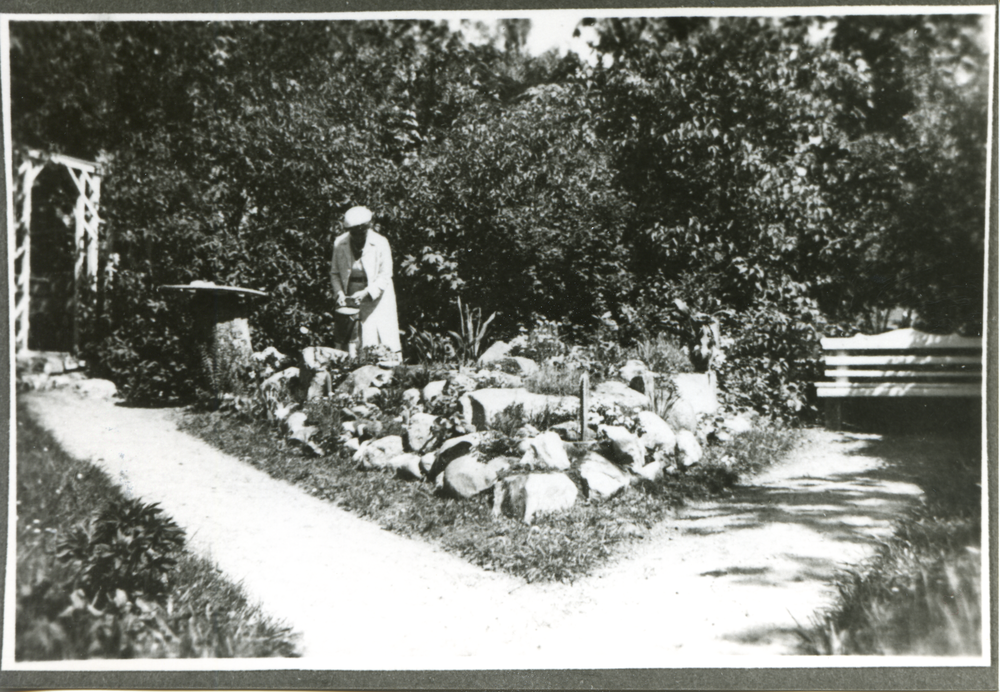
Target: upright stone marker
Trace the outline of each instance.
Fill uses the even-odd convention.
[[[581,377],[580,388],[580,440],[586,442],[588,438],[587,415],[589,404],[589,377],[588,373],[584,372]]]

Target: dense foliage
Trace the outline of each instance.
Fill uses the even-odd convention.
[[[493,41],[474,43],[445,23],[428,21],[252,22],[11,22],[12,127],[14,143],[98,160],[104,165],[102,299],[88,323],[87,354],[135,401],[191,396],[198,355],[183,299],[161,293],[157,286],[199,279],[265,290],[270,298],[253,304],[254,345],[290,351],[331,337],[328,263],[337,218],[352,204],[370,205],[393,250],[401,326],[439,334],[460,330],[458,301],[495,317],[491,334],[507,337],[528,321],[552,320],[574,339],[608,336],[622,345],[663,334],[683,345],[697,368],[712,367],[736,399],[779,414],[802,408],[817,336],[824,330],[870,328],[889,307],[912,308],[925,329],[981,331],[987,72],[979,17],[972,16],[597,20],[594,65],[570,55],[523,53],[525,22],[503,21]]]

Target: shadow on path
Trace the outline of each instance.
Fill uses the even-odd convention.
[[[829,599],[838,573],[872,556],[878,544],[892,535],[896,523],[929,493],[938,492],[953,465],[967,463],[968,449],[957,440],[935,437],[857,435],[814,431],[814,439],[804,453],[793,454],[789,462],[773,467],[749,484],[735,487],[725,500],[695,505],[681,512],[676,525],[682,536],[714,536],[723,546],[698,576],[713,582],[712,590],[747,593],[738,601],[769,600],[789,617],[783,624],[777,616],[771,624],[760,623],[725,634],[722,638],[733,643],[795,648],[796,628],[787,626],[788,620],[807,626],[817,606],[817,594],[826,593]],[[810,608],[797,608],[795,593],[812,593],[802,601],[813,603]]]

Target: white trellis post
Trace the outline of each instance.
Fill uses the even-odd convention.
[[[100,193],[100,176],[97,164],[62,155],[54,155],[51,160],[66,166],[77,187],[79,193],[75,209],[75,238],[74,291],[74,326],[73,341],[74,347],[79,346],[80,327],[82,319],[81,308],[85,303],[89,303],[98,287],[98,245],[100,218],[98,212]]]
[[[15,350],[19,352],[27,349],[30,323],[31,248],[31,236],[32,192],[36,178],[45,165],[45,161],[38,156],[36,152],[27,152],[23,161],[17,168],[16,191],[18,199],[15,203],[15,239],[16,246],[14,258],[15,270]]]
[[[49,161],[66,166],[77,187],[79,193],[75,209],[74,336],[73,341],[74,347],[79,345],[80,308],[86,291],[92,294],[98,289],[98,243],[100,219],[98,212],[100,193],[100,174],[98,164],[63,155],[48,156],[36,150],[25,150],[23,162],[18,166],[16,183],[15,220],[16,249],[15,254],[15,348],[18,352],[27,350],[30,324],[32,191],[36,178]]]

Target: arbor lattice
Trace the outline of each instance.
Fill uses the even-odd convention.
[[[27,350],[30,325],[31,242],[32,192],[37,177],[49,163],[65,166],[79,191],[74,212],[75,222],[74,300],[73,304],[74,326],[73,345],[78,347],[81,317],[80,307],[94,297],[98,287],[98,245],[100,220],[99,207],[101,177],[99,164],[59,154],[49,155],[37,150],[22,150],[15,177],[15,239],[16,247],[14,255],[15,287],[15,348],[18,352]]]

